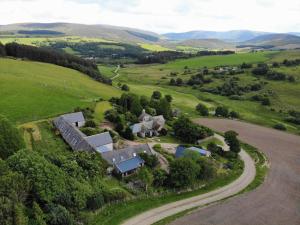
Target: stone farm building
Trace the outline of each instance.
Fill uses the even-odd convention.
[[[165,124],[165,120],[163,116],[162,115],[156,116],[152,116],[146,113],[144,109],[139,117],[139,123],[137,123],[131,126],[132,131],[135,136],[146,137],[150,137],[159,135],[159,131],[163,128]]]
[[[87,136],[77,128],[84,126],[85,122],[82,112],[78,112],[76,113],[66,114],[59,117],[54,120],[55,125],[60,132],[65,141],[68,143],[73,150],[78,151],[82,150],[89,151],[96,151],[100,153],[113,150],[113,141],[109,133],[110,132],[106,132],[102,133],[91,136]]]
[[[154,154],[153,150],[151,148],[148,144],[141,144],[143,145],[132,146],[122,149],[103,153],[102,156],[109,164],[113,166],[116,172],[125,176],[133,172],[140,167],[144,165],[144,161],[139,155],[140,153],[144,153],[150,155]]]
[[[132,173],[139,168],[144,165],[144,160],[137,154],[144,153],[151,155],[153,154],[153,150],[151,148],[148,144],[144,144],[130,147],[118,150],[113,150],[113,141],[111,137],[109,132],[106,132],[90,136],[87,136],[78,129],[85,125],[85,120],[82,112],[76,112],[78,113],[73,113],[62,115],[55,119],[54,122],[55,127],[58,129],[63,138],[69,145],[74,151],[88,151],[92,152],[95,151],[101,154],[104,159],[110,164],[115,171],[123,176]]]

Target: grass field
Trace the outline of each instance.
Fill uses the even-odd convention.
[[[120,91],[112,87],[95,81],[85,75],[70,69],[49,64],[42,63],[0,58],[0,65],[0,114],[3,114],[13,121],[19,123],[23,123],[28,121],[32,121],[54,116],[63,113],[71,111],[78,106],[88,106],[95,100],[101,98],[106,99],[120,95]]]
[[[187,66],[192,69],[205,67],[205,66],[209,68],[220,65],[236,65],[240,64],[244,62],[251,63],[259,62],[267,60],[270,55],[275,53],[265,52],[259,52],[255,53],[241,53],[229,55],[219,56],[209,56],[190,58],[192,59],[177,60],[167,63],[164,67],[164,68],[171,69],[181,69]]]
[[[271,57],[270,62],[274,62],[274,61],[278,62],[282,62],[285,59],[290,59],[288,60],[295,59],[299,59],[300,57],[300,50],[291,50],[287,51],[282,51],[278,52]]]
[[[0,36],[0,42],[4,44],[10,43],[12,42],[16,42],[20,44],[32,45],[37,46],[41,46],[41,44],[45,45],[48,42],[66,41],[69,42],[103,42],[116,43],[114,42],[99,38],[89,38],[76,36],[72,36],[52,37],[20,37],[16,36],[14,37],[9,37],[1,38]]]
[[[150,51],[169,51],[172,49],[167,48],[157,44],[156,44],[141,43],[138,45],[143,48]]]
[[[103,121],[104,117],[105,110],[106,111],[110,109],[112,109],[112,104],[111,106],[110,102],[106,101],[101,101],[97,103],[96,104],[94,113],[94,117],[95,121],[99,123]]]
[[[185,114],[193,117],[198,116],[198,115],[194,109],[195,109],[196,105],[200,103],[204,104],[208,107],[212,107],[213,106],[211,103],[203,101],[191,94],[186,93],[188,94],[178,92],[175,90],[170,89],[166,87],[162,87],[147,85],[136,85],[132,84],[131,86],[130,84],[130,90],[134,93],[141,95],[151,96],[154,90],[160,91],[162,94],[167,95],[167,94],[172,96],[174,98],[173,99],[172,103],[175,108],[178,108],[182,110]]]
[[[165,94],[171,94],[174,98],[174,106],[181,109],[191,117],[195,117],[199,116],[195,111],[195,106],[201,102],[205,104],[213,110],[217,106],[224,105],[235,111],[239,112],[244,120],[254,123],[271,127],[278,123],[284,124],[288,130],[295,133],[299,133],[299,127],[295,125],[286,123],[285,120],[287,110],[300,110],[300,100],[298,96],[300,96],[300,66],[294,67],[282,67],[277,70],[293,76],[298,80],[294,83],[286,81],[274,81],[264,80],[268,83],[262,91],[272,90],[273,94],[270,98],[272,103],[271,107],[262,106],[259,102],[249,101],[242,101],[232,100],[227,97],[200,91],[189,86],[177,87],[168,85],[170,79],[179,77],[184,80],[188,80],[192,74],[195,74],[199,68],[203,68],[204,66],[213,67],[220,65],[238,65],[244,62],[252,63],[255,62],[272,62],[280,59],[288,58],[289,54],[293,58],[300,58],[300,51],[279,51],[275,52],[242,53],[233,55],[223,56],[211,56],[172,61],[166,64],[146,65],[128,65],[119,71],[120,75],[114,82],[128,83],[134,93],[150,95],[154,90],[158,90]],[[248,72],[242,75],[238,75],[241,83],[245,85],[257,79]],[[206,87],[217,87],[225,82],[221,79],[214,79],[212,83],[206,85]],[[191,74],[184,74],[184,67],[187,66],[191,69]],[[170,72],[177,72],[177,75],[172,77]]]

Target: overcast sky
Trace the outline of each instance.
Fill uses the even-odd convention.
[[[25,22],[65,22],[89,24],[106,24],[131,27],[154,31],[159,33],[170,32],[179,32],[193,30],[215,30],[219,31],[241,29],[247,29],[263,31],[282,32],[300,32],[300,0],[196,0],[0,0],[0,24],[5,24]]]

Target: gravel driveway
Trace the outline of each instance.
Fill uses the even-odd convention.
[[[271,164],[267,179],[262,185],[255,190],[222,203],[201,209],[177,220],[172,223],[174,225],[188,224],[189,225],[279,225],[300,225],[300,136],[290,134],[268,128],[237,121],[221,119],[200,119],[196,121],[201,124],[222,132],[229,130],[234,130],[238,132],[240,139],[262,150],[267,156]]]

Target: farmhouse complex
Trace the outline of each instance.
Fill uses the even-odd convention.
[[[87,136],[78,129],[85,125],[85,120],[82,112],[77,112],[60,116],[54,120],[54,124],[59,131],[63,138],[69,145],[74,151],[95,151],[101,154],[104,159],[111,165],[116,172],[122,175],[127,175],[133,172],[140,167],[144,165],[144,160],[138,154],[143,153],[150,155],[154,154],[151,148],[148,144],[137,145],[125,148],[124,149],[114,150],[113,145],[113,141],[111,136],[109,132],[106,132],[90,136]]]

